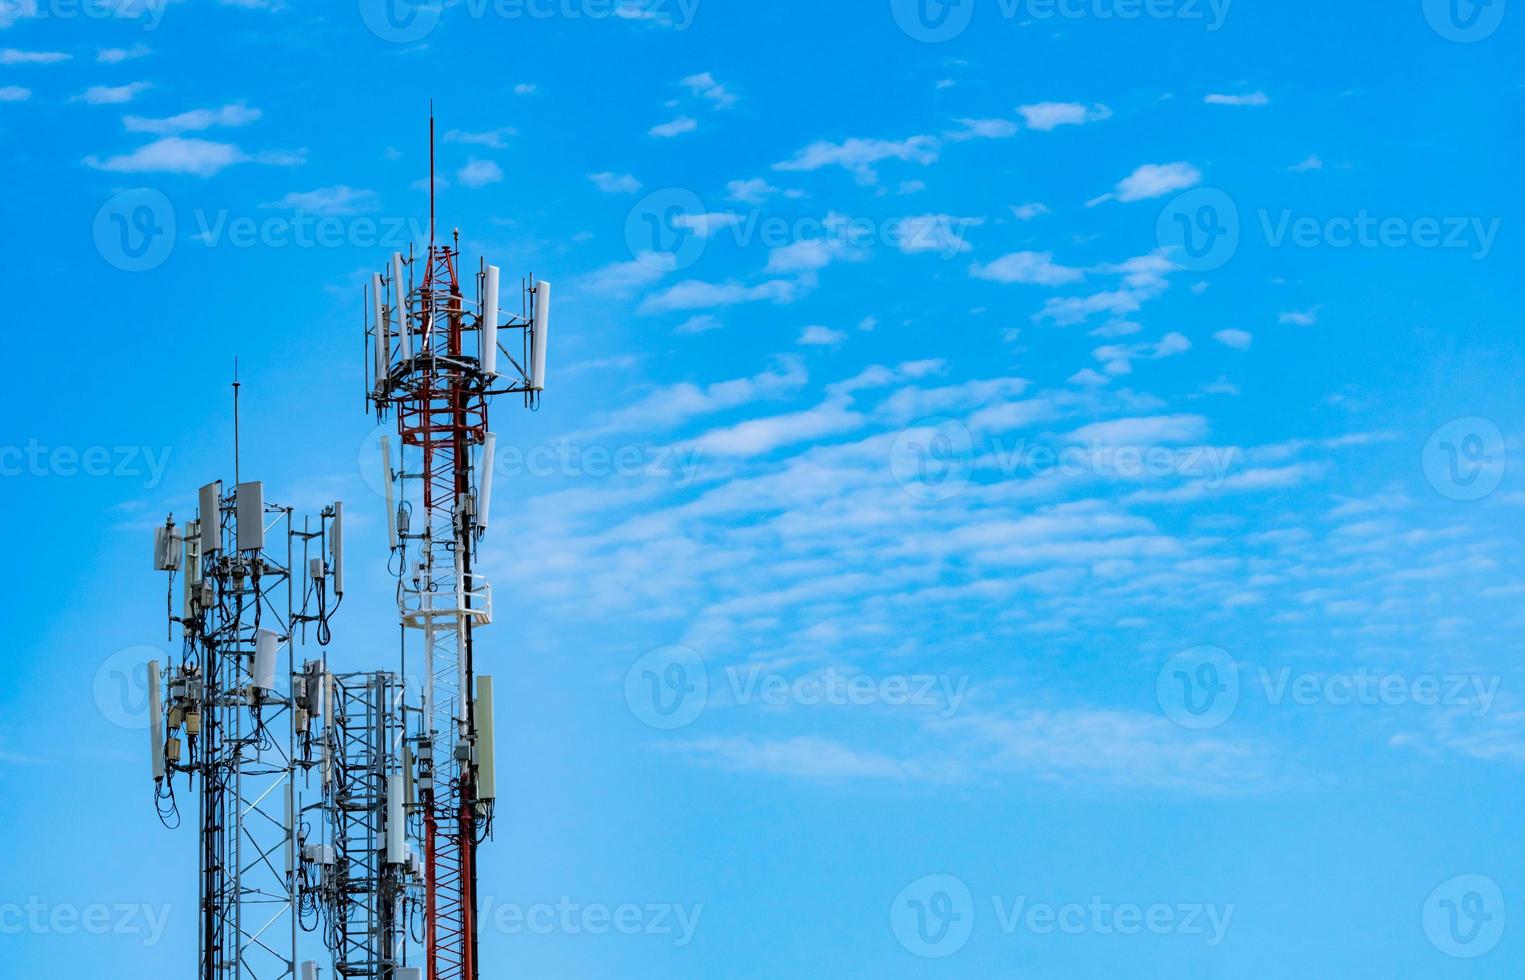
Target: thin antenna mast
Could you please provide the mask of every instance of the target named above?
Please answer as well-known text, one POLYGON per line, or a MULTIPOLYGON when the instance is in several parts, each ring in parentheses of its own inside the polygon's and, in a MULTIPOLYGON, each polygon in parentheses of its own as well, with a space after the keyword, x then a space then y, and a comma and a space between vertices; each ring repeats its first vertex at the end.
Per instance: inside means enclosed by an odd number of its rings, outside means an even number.
POLYGON ((433 102, 431 98, 430 103, 429 136, 430 180, 430 258, 431 262, 436 238, 435 230, 436 222, 436 179, 435 150, 435 123, 433 102))
POLYGON ((240 453, 239 430, 239 393, 240 383, 238 379, 238 359, 235 355, 235 362, 234 377, 232 385, 233 391, 235 459, 235 486, 240 482, 240 453))

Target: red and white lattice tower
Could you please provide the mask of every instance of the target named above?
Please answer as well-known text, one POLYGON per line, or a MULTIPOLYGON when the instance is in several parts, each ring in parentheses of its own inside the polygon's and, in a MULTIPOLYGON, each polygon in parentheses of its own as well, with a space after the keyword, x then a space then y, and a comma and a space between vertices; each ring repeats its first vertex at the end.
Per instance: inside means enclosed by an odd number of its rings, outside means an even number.
POLYGON ((526 281, 519 315, 499 312, 499 268, 482 263, 470 280, 476 297, 469 303, 462 291, 458 231, 447 245, 434 240, 433 123, 430 119, 431 195, 430 242, 425 256, 394 254, 386 272, 372 277, 366 293, 368 399, 382 419, 395 414, 400 445, 395 467, 389 439, 383 439, 390 539, 398 578, 398 604, 404 636, 404 671, 416 692, 418 725, 410 739, 417 786, 410 823, 424 854, 427 895, 424 939, 429 980, 478 980, 476 849, 490 829, 495 798, 490 677, 478 677, 474 632, 492 623, 492 589, 477 567, 477 549, 488 527, 495 437, 489 428, 489 406, 496 395, 519 394, 534 409, 544 386, 550 284, 526 281))

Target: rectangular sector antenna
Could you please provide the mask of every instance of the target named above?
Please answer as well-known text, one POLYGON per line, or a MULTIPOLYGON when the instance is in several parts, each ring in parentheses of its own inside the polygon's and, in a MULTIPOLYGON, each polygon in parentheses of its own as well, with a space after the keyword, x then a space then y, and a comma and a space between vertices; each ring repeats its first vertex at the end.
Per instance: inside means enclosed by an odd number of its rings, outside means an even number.
POLYGON ((531 349, 532 364, 529 379, 529 387, 533 390, 539 391, 544 389, 546 362, 546 348, 551 305, 551 284, 541 280, 535 287, 534 306, 532 326, 531 349))
POLYGON ((277 654, 280 643, 280 636, 272 631, 261 629, 256 633, 256 647, 253 668, 253 686, 261 690, 270 691, 275 689, 276 667, 277 654))
POLYGON ((344 591, 343 562, 343 501, 335 501, 333 505, 334 513, 330 539, 330 563, 333 582, 333 592, 335 596, 342 596, 344 591))
POLYGON ((476 715, 478 764, 478 795, 485 800, 496 799, 495 772, 495 744, 493 690, 493 677, 486 675, 477 677, 476 715))
POLYGON ((219 480, 201 487, 199 494, 200 550, 202 555, 214 554, 221 550, 220 533, 221 520, 220 515, 220 501, 222 493, 222 485, 219 480))
POLYGON ((489 377, 498 374, 496 366, 498 352, 497 339, 499 318, 500 268, 488 264, 485 273, 480 322, 481 326, 480 349, 480 366, 483 373, 489 377))
POLYGON ((394 252, 392 260, 392 269, 394 300, 393 315, 396 329, 400 339, 402 360, 406 361, 412 357, 411 337, 408 327, 407 296, 407 285, 404 276, 404 266, 401 254, 394 252))
POLYGON ((263 484, 259 480, 237 484, 235 491, 237 551, 262 551, 265 541, 263 522, 264 510, 263 484))

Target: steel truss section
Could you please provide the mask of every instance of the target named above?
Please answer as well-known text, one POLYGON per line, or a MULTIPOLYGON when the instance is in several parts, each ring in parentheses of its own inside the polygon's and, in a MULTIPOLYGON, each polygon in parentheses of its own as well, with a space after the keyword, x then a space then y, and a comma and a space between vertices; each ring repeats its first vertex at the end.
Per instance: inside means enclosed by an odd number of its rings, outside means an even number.
POLYGON ((291 672, 292 583, 289 510, 270 506, 259 519, 272 518, 263 531, 280 528, 288 548, 283 563, 266 551, 238 551, 238 490, 221 499, 218 514, 200 516, 220 523, 221 550, 201 557, 201 582, 211 586, 210 604, 186 624, 188 661, 203 679, 201 754, 192 771, 201 776, 201 870, 200 977, 204 980, 279 980, 296 975, 297 927, 295 881, 293 718, 288 694, 257 688, 253 670, 261 631, 278 635, 288 678, 291 672))
POLYGON ((334 849, 333 869, 324 891, 329 900, 328 946, 333 951, 335 976, 389 979, 406 963, 408 910, 418 902, 410 893, 421 888, 420 864, 407 841, 405 788, 408 780, 404 758, 405 717, 402 680, 392 672, 340 674, 331 677, 334 707, 329 733, 331 757, 323 804, 334 849))

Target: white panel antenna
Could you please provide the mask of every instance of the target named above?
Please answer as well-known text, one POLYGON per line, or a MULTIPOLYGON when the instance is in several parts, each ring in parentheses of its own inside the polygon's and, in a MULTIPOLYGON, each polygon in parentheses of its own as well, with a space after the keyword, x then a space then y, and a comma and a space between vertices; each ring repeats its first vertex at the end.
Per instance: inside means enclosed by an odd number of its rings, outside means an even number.
POLYGON ((337 597, 342 596, 344 592, 343 561, 343 501, 335 501, 333 505, 333 520, 330 539, 330 561, 333 586, 333 594, 337 597))
POLYGON ((393 310, 395 325, 400 338, 402 359, 406 361, 412 357, 412 338, 408 328, 407 281, 404 276, 404 265, 402 255, 394 252, 392 260, 393 296, 393 310))
POLYGON ((540 391, 544 389, 545 382, 548 329, 551 309, 551 284, 541 280, 534 286, 534 305, 531 342, 531 368, 528 380, 530 390, 540 391))
POLYGON ((253 686, 259 690, 274 691, 277 662, 277 655, 281 639, 277 633, 261 629, 256 634, 256 647, 253 668, 253 686))
POLYGON ((220 530, 220 501, 222 493, 222 483, 219 481, 203 486, 199 492, 200 551, 203 556, 213 554, 221 551, 220 530))
POLYGON ((372 296, 373 312, 376 325, 374 333, 375 345, 376 375, 379 382, 388 375, 390 364, 390 334, 384 310, 384 293, 381 274, 375 274, 372 283, 372 296))
POLYGON ((254 481, 237 484, 235 490, 236 528, 237 551, 262 551, 265 543, 264 524, 264 499, 262 482, 254 481))
POLYGON ((406 835, 406 821, 404 811, 404 793, 403 776, 399 774, 391 774, 387 778, 386 847, 386 862, 397 866, 406 863, 407 856, 406 835))
POLYGON ((155 528, 154 545, 154 568, 160 571, 177 571, 180 566, 180 549, 173 522, 155 528))
POLYGON ((148 725, 150 733, 150 745, 153 777, 156 782, 162 781, 165 775, 165 749, 164 744, 165 734, 162 715, 162 704, 160 698, 160 666, 157 660, 149 662, 147 667, 148 695, 148 725))
POLYGON ((383 471, 383 477, 390 548, 394 551, 399 545, 396 513, 394 501, 389 437, 383 436, 380 442, 383 471))
POLYGON ((492 489, 496 455, 496 433, 488 432, 484 437, 481 460, 481 472, 479 481, 477 507, 477 525, 482 530, 488 529, 489 521, 492 489))
POLYGON ((481 329, 480 346, 480 366, 483 373, 489 377, 497 375, 498 337, 499 321, 500 268, 488 264, 485 273, 485 278, 480 319, 481 329))
POLYGON ((478 776, 478 796, 486 801, 496 799, 495 766, 493 677, 486 675, 477 677, 477 694, 475 707, 477 728, 478 776))

